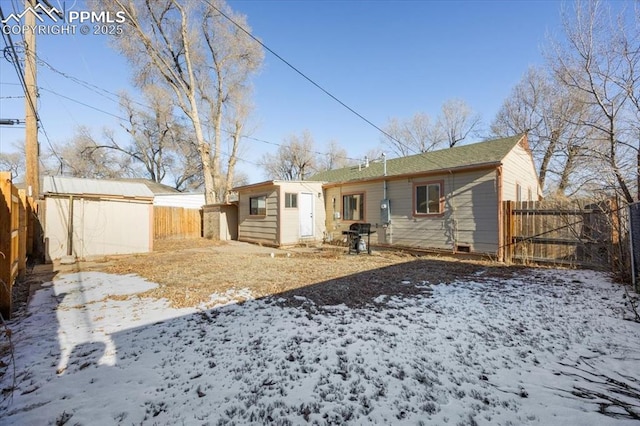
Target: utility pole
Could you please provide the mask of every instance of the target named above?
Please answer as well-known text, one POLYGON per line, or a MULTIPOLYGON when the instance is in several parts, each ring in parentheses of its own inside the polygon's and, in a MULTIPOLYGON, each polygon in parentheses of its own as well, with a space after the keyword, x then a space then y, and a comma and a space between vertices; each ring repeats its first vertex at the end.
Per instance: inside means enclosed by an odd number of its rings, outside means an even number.
MULTIPOLYGON (((26 168, 26 181, 28 194, 37 200, 39 196, 39 148, 38 137, 37 106, 37 81, 36 76, 37 72, 36 61, 36 38, 34 30, 24 30, 25 72, 26 95, 25 106, 26 110, 25 117, 26 134, 25 138, 26 168)), ((25 13, 25 26, 28 28, 35 28, 36 22, 34 13, 25 13)), ((35 8, 38 0, 25 0, 25 10, 30 7, 35 8)))

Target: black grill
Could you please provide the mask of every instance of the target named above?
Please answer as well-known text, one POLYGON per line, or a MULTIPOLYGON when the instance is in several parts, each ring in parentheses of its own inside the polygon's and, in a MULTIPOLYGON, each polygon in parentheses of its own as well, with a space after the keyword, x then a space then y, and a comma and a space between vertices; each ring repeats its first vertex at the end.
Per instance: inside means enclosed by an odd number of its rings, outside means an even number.
POLYGON ((376 231, 371 231, 371 223, 354 223, 349 226, 349 231, 343 231, 342 234, 347 236, 348 250, 349 255, 353 250, 358 254, 362 251, 360 245, 361 247, 361 242, 366 235, 367 240, 366 243, 366 250, 368 254, 371 254, 370 235, 376 231))

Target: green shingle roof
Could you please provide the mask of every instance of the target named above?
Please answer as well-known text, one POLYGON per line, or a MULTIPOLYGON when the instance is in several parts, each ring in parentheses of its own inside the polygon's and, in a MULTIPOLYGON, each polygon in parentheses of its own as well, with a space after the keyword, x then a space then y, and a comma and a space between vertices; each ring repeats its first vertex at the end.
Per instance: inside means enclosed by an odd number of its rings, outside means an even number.
MULTIPOLYGON (((391 159, 387 159, 387 176, 394 176, 418 173, 444 171, 464 167, 469 167, 500 162, 522 138, 523 134, 511 137, 499 139, 429 152, 410 156, 391 159)), ((325 171, 313 176, 308 180, 328 182, 344 182, 374 179, 384 176, 384 167, 382 162, 371 162, 368 167, 352 166, 340 169, 325 171)))

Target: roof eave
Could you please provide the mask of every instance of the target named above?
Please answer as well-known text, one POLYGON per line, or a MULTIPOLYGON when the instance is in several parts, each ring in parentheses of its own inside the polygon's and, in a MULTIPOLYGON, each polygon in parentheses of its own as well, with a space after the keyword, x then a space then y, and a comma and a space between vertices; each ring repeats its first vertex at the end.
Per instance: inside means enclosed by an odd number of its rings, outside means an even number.
POLYGON ((437 175, 445 173, 449 173, 497 168, 502 165, 502 161, 496 161, 494 162, 490 162, 471 165, 460 166, 451 168, 440 169, 428 171, 415 172, 399 174, 395 175, 379 176, 368 178, 349 180, 345 181, 329 182, 323 185, 323 188, 329 188, 349 184, 369 182, 381 182, 387 180, 396 180, 437 175))
POLYGON ((72 193, 64 192, 66 193, 52 192, 49 191, 42 194, 42 197, 61 197, 65 198, 72 197, 94 199, 100 199, 119 200, 128 201, 132 200, 139 201, 148 201, 153 202, 155 196, 135 196, 119 195, 111 194, 89 193, 72 193))

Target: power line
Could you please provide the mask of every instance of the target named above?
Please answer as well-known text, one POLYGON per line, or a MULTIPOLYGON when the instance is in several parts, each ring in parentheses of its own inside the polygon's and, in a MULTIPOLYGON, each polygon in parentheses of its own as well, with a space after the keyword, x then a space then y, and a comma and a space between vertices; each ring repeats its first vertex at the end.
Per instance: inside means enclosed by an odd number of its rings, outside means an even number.
MULTIPOLYGON (((400 141, 398 140, 375 124, 351 107, 342 101, 304 73, 281 56, 248 31, 234 20, 210 2, 210 0, 202 0, 207 4, 253 40, 302 77, 310 83, 358 117, 387 137, 400 145, 405 145, 400 141)), ((416 153, 418 153, 410 147, 406 146, 406 148, 416 153)))
MULTIPOLYGON (((119 101, 110 97, 105 95, 106 94, 119 97, 120 95, 96 85, 59 70, 42 58, 36 55, 38 62, 45 66, 51 71, 60 75, 98 94, 115 103, 119 103, 119 101)), ((41 89, 62 97, 74 102, 95 110, 109 115, 124 121, 128 121, 128 119, 122 117, 82 102, 45 88, 41 89)), ((280 147, 282 143, 273 142, 245 135, 241 135, 242 138, 280 147)), ((152 107, 148 105, 132 99, 132 102, 149 110, 153 111, 152 107)), ((360 159, 353 158, 346 156, 338 156, 340 158, 353 161, 360 161, 360 159)), ((330 154, 317 151, 310 151, 318 155, 330 155, 330 154)), ((202 124, 211 130, 212 125, 206 122, 202 124)), ((222 131, 228 134, 232 134, 230 130, 222 129, 222 131)))
MULTIPOLYGON (((39 123, 47 142, 55 156, 59 158, 55 151, 38 113, 35 100, 32 97, 27 87, 24 74, 24 71, 20 65, 19 58, 13 41, 10 33, 6 34, 2 31, 3 40, 5 43, 5 49, 8 48, 12 54, 12 60, 10 60, 16 71, 19 80, 36 120, 36 123, 39 123)), ((0 22, 5 20, 1 5, 0 8, 0 22)))
POLYGON ((53 94, 86 107, 108 115, 116 118, 123 121, 127 121, 127 119, 125 118, 104 110, 93 106, 81 101, 72 98, 65 95, 59 93, 50 89, 40 87, 42 88, 39 89, 53 94))

